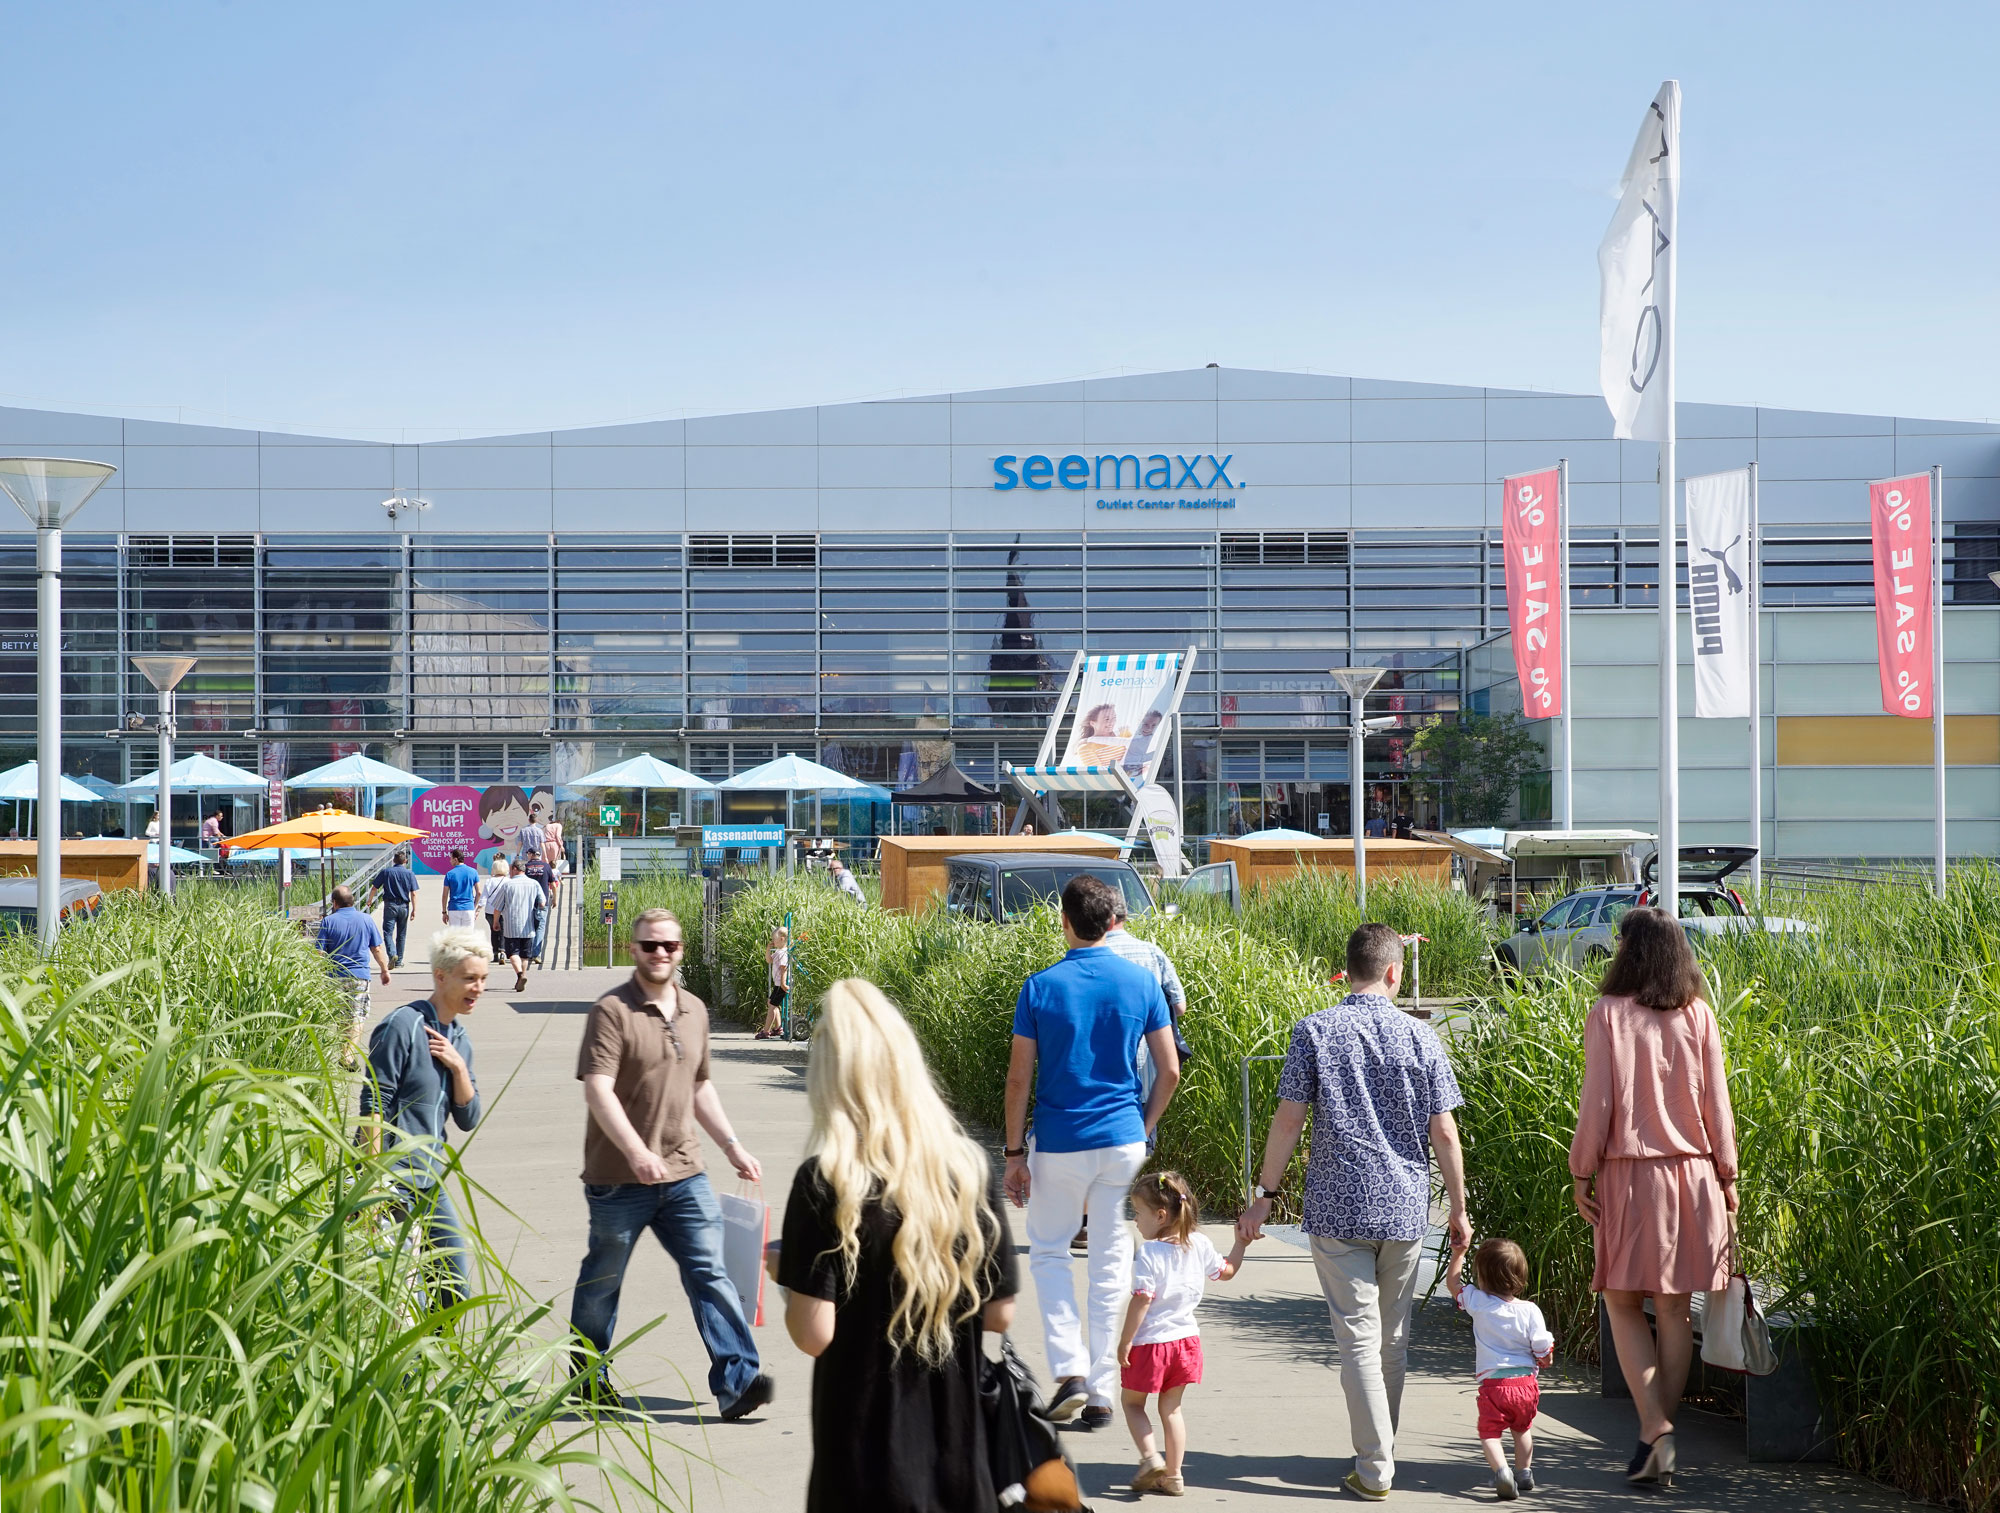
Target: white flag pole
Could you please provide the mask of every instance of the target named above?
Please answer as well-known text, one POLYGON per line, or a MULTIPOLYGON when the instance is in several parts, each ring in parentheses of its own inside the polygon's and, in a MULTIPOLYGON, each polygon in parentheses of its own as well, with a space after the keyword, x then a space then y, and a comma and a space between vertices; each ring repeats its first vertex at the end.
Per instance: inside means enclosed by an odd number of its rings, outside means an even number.
POLYGON ((1757 848, 1748 865, 1748 880, 1754 899, 1761 889, 1762 871, 1761 853, 1763 843, 1761 709, 1761 552, 1758 497, 1758 464, 1754 461, 1748 465, 1748 520, 1746 564, 1747 592, 1749 600, 1748 656, 1750 667, 1749 768, 1750 785, 1750 841, 1757 848))
POLYGON ((1574 830, 1574 778, 1572 724, 1571 630, 1570 521, 1567 462, 1565 458, 1558 461, 1559 560, 1562 705, 1559 724, 1560 763, 1559 830, 1574 830))
POLYGON ((1664 388, 1665 430, 1660 446, 1659 557, 1660 771, 1659 904, 1671 917, 1678 918, 1678 886, 1679 812, 1677 646, 1678 599, 1675 488, 1675 390, 1672 292, 1675 278, 1675 244, 1666 247, 1662 274, 1667 289, 1665 309, 1670 313, 1662 334, 1661 379, 1664 388))
POLYGON ((1931 473, 1931 497, 1933 537, 1932 670, 1933 748, 1935 831, 1935 891, 1941 899, 1947 892, 1947 838, 1943 618, 1944 592, 1943 559, 1943 495, 1941 466, 1933 466, 1931 473))

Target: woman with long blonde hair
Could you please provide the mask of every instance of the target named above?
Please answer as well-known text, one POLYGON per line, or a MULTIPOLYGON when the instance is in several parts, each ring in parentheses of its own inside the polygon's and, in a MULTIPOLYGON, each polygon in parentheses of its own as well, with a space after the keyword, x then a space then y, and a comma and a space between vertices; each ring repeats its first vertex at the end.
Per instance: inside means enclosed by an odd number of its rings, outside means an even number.
POLYGON ((867 1508, 873 1513, 951 1513, 996 1507, 978 1391, 981 1330, 1004 1331, 1011 1323, 1016 1282, 1012 1245, 994 1199, 991 1161, 948 1110, 932 1082, 914 1034, 896 1006, 872 983, 850 977, 828 988, 813 1034, 807 1083, 813 1128, 787 1206, 774 1275, 787 1290, 786 1329, 799 1349, 816 1358, 812 1398, 814 1458, 806 1506, 815 1513, 867 1508))

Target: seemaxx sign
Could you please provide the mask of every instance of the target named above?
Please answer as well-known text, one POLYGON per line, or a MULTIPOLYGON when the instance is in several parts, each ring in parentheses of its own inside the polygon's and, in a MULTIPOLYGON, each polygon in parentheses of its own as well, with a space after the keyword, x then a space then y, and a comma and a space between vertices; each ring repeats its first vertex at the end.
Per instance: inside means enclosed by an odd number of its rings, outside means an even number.
POLYGON ((993 459, 994 491, 1063 489, 1073 491, 1138 497, 1098 498, 1094 504, 1099 510, 1224 509, 1235 508, 1233 493, 1244 486, 1229 475, 1234 455, 1197 454, 1191 458, 1180 454, 1106 454, 1089 457, 1077 453, 1062 456, 1001 454, 993 459))

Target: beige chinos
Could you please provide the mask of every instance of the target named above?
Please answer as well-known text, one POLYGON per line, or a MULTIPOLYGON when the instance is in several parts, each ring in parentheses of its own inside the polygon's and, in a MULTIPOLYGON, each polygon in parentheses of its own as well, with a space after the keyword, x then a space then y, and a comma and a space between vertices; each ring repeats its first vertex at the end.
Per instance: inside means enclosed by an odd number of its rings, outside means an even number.
POLYGON ((1310 1249, 1329 1310, 1338 1348, 1340 1376, 1347 1404, 1356 1469, 1364 1483, 1372 1489, 1389 1489, 1395 1475, 1394 1441, 1406 1371, 1410 1322, 1424 1242, 1335 1238, 1311 1235, 1310 1249))

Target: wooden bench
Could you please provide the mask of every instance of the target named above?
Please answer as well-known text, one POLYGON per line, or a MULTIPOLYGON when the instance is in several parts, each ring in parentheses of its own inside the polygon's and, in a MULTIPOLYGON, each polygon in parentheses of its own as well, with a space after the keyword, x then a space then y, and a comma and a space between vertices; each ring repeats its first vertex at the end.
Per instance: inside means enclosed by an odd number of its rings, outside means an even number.
MULTIPOLYGON (((1766 1289, 1753 1282, 1752 1291, 1765 1314, 1778 1364, 1777 1372, 1764 1377, 1738 1374, 1707 1366, 1700 1357, 1705 1294, 1697 1292, 1691 1301, 1696 1353, 1689 1376, 1688 1395, 1722 1400, 1740 1414, 1745 1422, 1747 1455, 1751 1461, 1791 1463, 1833 1461, 1831 1437, 1824 1420, 1810 1366, 1811 1332, 1808 1319, 1768 1311, 1766 1289)), ((1598 1301, 1601 1397, 1630 1399, 1602 1297, 1598 1301)), ((1650 1319, 1654 1308, 1650 1297, 1644 1306, 1650 1319)))

